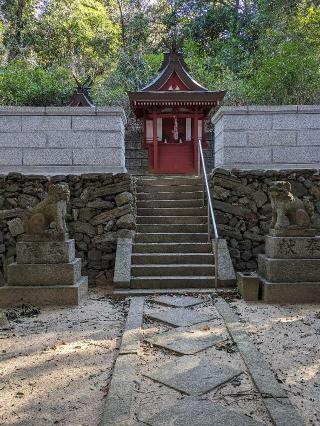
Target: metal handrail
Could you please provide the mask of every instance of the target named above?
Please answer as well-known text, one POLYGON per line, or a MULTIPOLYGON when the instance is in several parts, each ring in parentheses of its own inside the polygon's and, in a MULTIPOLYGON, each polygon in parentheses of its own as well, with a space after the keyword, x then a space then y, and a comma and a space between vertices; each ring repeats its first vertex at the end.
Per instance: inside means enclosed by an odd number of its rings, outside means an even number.
POLYGON ((208 214, 208 242, 212 241, 215 257, 215 287, 217 290, 218 284, 218 242, 219 238, 218 231, 213 208, 210 190, 208 182, 207 174, 204 157, 202 146, 202 142, 199 138, 198 145, 198 176, 202 175, 202 180, 204 188, 203 194, 207 196, 208 214))

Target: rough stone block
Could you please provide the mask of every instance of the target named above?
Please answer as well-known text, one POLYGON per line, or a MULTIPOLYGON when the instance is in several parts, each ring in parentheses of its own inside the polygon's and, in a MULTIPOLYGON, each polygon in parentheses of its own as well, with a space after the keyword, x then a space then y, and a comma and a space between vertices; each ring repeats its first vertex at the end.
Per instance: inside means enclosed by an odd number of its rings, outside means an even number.
POLYGON ((273 115, 273 129, 287 129, 291 130, 312 129, 319 129, 319 115, 317 114, 292 113, 288 114, 280 114, 282 113, 273 115))
POLYGON ((22 132, 31 132, 47 130, 55 130, 59 131, 64 130, 71 130, 71 117, 67 116, 22 116, 22 132))
POLYGON ((8 286, 38 286, 71 285, 75 285, 79 280, 81 276, 81 259, 76 259, 70 263, 58 264, 20 264, 14 263, 8 266, 7 274, 8 278, 8 286))
POLYGON ((241 150, 237 148, 228 148, 224 148, 223 157, 224 164, 228 165, 229 164, 245 163, 252 164, 257 164, 272 163, 272 148, 242 148, 241 150))
POLYGON ((119 131, 117 133, 116 131, 110 132, 102 132, 98 131, 100 132, 95 132, 96 134, 96 146, 98 147, 105 148, 103 147, 110 148, 114 148, 123 147, 124 145, 124 137, 123 133, 119 131))
POLYGON ((246 132, 231 132, 225 131, 224 133, 220 135, 221 140, 223 148, 224 147, 245 147, 247 144, 248 136, 246 132))
POLYGON ((320 130, 310 130, 306 131, 302 129, 301 128, 298 132, 297 140, 297 144, 303 146, 319 146, 320 144, 320 130))
POLYGON ((118 238, 117 245, 116 258, 114 276, 114 282, 115 286, 125 288, 129 288, 131 279, 131 266, 132 244, 132 239, 126 238, 118 238))
POLYGON ((87 117, 72 117, 72 126, 73 130, 97 130, 114 131, 118 131, 120 126, 122 131, 123 128, 123 122, 120 116, 102 116, 87 117))
POLYGON ((269 258, 265 255, 260 254, 258 258, 259 268, 259 274, 264 278, 272 282, 315 282, 319 281, 320 271, 320 259, 273 259, 269 258))
POLYGON ((259 298, 259 279, 256 273, 244 273, 238 272, 237 275, 237 283, 239 291, 241 295, 245 301, 257 301, 259 298))
POLYGON ((95 147, 96 136, 94 132, 85 132, 63 131, 52 131, 48 133, 48 147, 53 148, 91 148, 95 147))
POLYGON ((231 114, 224 117, 224 130, 257 130, 272 129, 272 115, 260 114, 245 115, 243 114, 231 114))
MULTIPOLYGON (((36 133, 36 132, 15 132, 11 133, 0 133, 0 139, 2 147, 13 147, 11 148, 20 147, 37 147, 41 148, 46 146, 46 134, 43 132, 36 133)), ((0 129, 2 131, 1 126, 0 129)))
POLYGON ((5 166, 22 165, 22 151, 23 150, 19 149, 0 148, 0 167, 1 165, 5 166))
POLYGON ((307 164, 316 163, 320 161, 320 151, 318 147, 314 146, 303 146, 299 147, 273 147, 273 161, 276 163, 283 163, 300 164, 304 163, 307 164))
POLYGON ((125 157, 123 149, 107 148, 100 148, 98 149, 83 149, 74 151, 74 161, 73 159, 75 165, 121 165, 125 163, 125 157))
POLYGON ((45 106, 45 111, 46 115, 55 116, 55 115, 60 116, 68 115, 72 116, 79 115, 85 115, 92 116, 96 115, 96 107, 80 107, 60 106, 47 106, 46 108, 45 106))
POLYGON ((59 166, 64 165, 72 165, 72 150, 64 149, 31 149, 24 152, 23 157, 23 165, 57 165, 59 166))
POLYGON ((262 287, 262 297, 264 302, 269 303, 320 303, 320 281, 316 282, 309 282, 305 281, 301 282, 271 282, 265 279, 261 279, 262 287))
POLYGON ((266 236, 266 243, 265 248, 266 256, 271 258, 282 259, 298 258, 305 259, 320 259, 320 236, 316 237, 276 237, 266 236))
POLYGON ((276 146, 293 146, 297 144, 297 131, 280 131, 270 130, 268 131, 264 131, 250 132, 248 135, 248 146, 262 147, 275 145, 276 146))
MULTIPOLYGON (((226 240, 222 239, 218 239, 218 249, 216 265, 217 265, 218 282, 220 287, 225 287, 234 286, 236 279, 236 277, 234 269, 227 244, 226 240)), ((215 247, 214 241, 212 246, 215 247)))
POLYGON ((72 305, 78 305, 88 292, 88 281, 87 277, 81 277, 77 283, 73 285, 41 286, 7 286, 0 287, 0 307, 5 308, 29 303, 30 304, 38 306, 53 305, 61 306, 72 305))
POLYGON ((24 233, 24 228, 22 220, 19 218, 15 218, 8 222, 9 232, 10 230, 11 235, 15 237, 23 233, 24 233))
POLYGON ((4 116, 0 117, 0 128, 1 132, 20 132, 21 130, 21 117, 17 116, 4 116))
POLYGON ((49 264, 68 263, 72 262, 75 258, 75 247, 74 240, 70 240, 59 242, 60 241, 38 242, 18 242, 16 246, 17 258, 17 264, 49 264))

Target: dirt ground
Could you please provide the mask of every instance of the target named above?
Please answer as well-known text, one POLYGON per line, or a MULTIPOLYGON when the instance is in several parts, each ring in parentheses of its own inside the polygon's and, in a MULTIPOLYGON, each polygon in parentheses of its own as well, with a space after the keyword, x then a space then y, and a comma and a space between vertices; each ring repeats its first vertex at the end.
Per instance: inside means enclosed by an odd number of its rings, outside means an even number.
POLYGON ((239 313, 241 318, 247 325, 247 331, 258 348, 268 362, 288 393, 290 400, 297 408, 300 413, 304 418, 307 425, 320 425, 320 305, 278 305, 248 304, 242 300, 238 300, 232 303, 233 308, 239 313))
POLYGON ((78 307, 56 308, 52 307, 42 308, 40 314, 33 317, 21 317, 18 321, 10 320, 10 328, 0 328, 0 424, 4 426, 42 426, 46 425, 91 426, 99 425, 114 361, 116 357, 124 324, 125 314, 127 307, 127 302, 116 302, 104 296, 101 291, 91 290, 88 299, 78 307))

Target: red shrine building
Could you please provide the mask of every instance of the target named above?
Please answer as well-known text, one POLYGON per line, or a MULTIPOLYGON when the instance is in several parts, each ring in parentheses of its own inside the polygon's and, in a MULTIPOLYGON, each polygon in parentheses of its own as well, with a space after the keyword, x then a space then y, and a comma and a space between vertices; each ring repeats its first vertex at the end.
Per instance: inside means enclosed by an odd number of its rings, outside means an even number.
POLYGON ((198 144, 200 139, 204 147, 206 146, 205 122, 211 110, 217 108, 225 95, 225 91, 209 91, 193 79, 190 75, 182 53, 175 51, 164 54, 164 60, 159 70, 158 76, 148 85, 139 91, 129 93, 131 106, 137 118, 143 120, 144 130, 142 147, 148 150, 149 158, 149 172, 153 173, 182 174, 192 174, 197 172, 198 156, 198 144))

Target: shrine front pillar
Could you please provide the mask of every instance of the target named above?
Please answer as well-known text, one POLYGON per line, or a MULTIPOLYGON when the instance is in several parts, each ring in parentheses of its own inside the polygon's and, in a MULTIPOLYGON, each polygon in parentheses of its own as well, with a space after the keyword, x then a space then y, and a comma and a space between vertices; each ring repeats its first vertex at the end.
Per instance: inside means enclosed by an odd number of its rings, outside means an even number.
POLYGON ((153 124, 153 167, 156 172, 158 169, 158 145, 157 124, 158 116, 157 112, 153 112, 152 116, 153 124))
POLYGON ((199 118, 197 113, 196 113, 193 118, 193 134, 194 152, 194 169, 197 170, 198 166, 198 142, 199 138, 198 125, 199 118))

